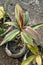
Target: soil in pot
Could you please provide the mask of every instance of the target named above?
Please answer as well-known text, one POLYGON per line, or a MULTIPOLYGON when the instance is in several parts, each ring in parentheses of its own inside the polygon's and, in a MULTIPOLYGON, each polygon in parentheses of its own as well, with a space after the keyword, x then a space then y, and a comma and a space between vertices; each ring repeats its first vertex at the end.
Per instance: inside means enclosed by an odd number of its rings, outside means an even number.
POLYGON ((21 41, 21 40, 20 38, 17 42, 17 38, 15 41, 12 41, 8 42, 8 49, 10 49, 10 51, 14 54, 18 53, 20 50, 21 48, 22 50, 23 45, 21 41))

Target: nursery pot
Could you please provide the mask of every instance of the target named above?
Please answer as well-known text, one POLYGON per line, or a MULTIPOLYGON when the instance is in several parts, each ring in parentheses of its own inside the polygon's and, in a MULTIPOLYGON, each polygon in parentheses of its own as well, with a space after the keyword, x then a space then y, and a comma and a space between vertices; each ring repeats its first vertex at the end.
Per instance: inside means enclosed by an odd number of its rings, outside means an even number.
POLYGON ((22 57, 25 53, 26 51, 26 45, 24 43, 22 49, 20 46, 19 48, 17 44, 16 46, 16 43, 12 41, 10 42, 7 44, 6 43, 5 51, 9 57, 10 56, 16 58, 22 57))

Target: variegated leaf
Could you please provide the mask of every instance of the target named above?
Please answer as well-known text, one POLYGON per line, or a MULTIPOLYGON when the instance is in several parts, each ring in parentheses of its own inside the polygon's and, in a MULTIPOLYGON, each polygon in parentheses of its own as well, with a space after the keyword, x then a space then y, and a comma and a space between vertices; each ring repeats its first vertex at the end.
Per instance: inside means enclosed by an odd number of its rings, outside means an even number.
POLYGON ((30 27, 31 26, 28 26, 24 29, 22 30, 25 31, 31 38, 36 40, 39 41, 40 41, 40 36, 38 32, 30 27))
POLYGON ((23 26, 23 13, 22 9, 19 4, 16 4, 15 9, 15 17, 21 29, 23 26))
POLYGON ((24 25, 27 26, 30 20, 29 13, 26 11, 24 14, 24 25))
POLYGON ((1 46, 7 42, 13 39, 19 32, 19 30, 17 29, 15 30, 14 30, 8 33, 4 38, 0 45, 1 46))
POLYGON ((30 43, 28 44, 33 45, 33 41, 25 32, 21 32, 21 36, 23 40, 25 43, 30 43))
POLYGON ((43 23, 40 23, 38 24, 30 26, 34 29, 37 29, 42 26, 43 26, 43 23))
POLYGON ((17 22, 5 22, 4 24, 10 25, 16 27, 14 28, 18 28, 18 26, 17 22))

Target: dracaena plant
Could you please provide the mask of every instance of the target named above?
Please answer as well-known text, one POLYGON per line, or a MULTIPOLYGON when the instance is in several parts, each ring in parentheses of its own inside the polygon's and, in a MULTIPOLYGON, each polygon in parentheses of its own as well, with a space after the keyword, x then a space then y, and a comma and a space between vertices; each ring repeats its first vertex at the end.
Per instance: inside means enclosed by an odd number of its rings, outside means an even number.
POLYGON ((16 22, 7 22, 3 23, 6 24, 10 26, 14 26, 15 29, 7 34, 4 39, 0 45, 2 45, 7 42, 13 39, 13 37, 15 37, 18 33, 15 35, 16 34, 14 33, 19 32, 21 36, 21 37, 23 40, 23 42, 28 43, 32 45, 33 45, 33 40, 32 39, 40 40, 39 39, 39 34, 33 29, 36 29, 41 26, 43 25, 42 23, 36 25, 30 26, 32 27, 28 26, 29 18, 30 20, 28 12, 23 13, 22 8, 18 5, 20 4, 16 4, 15 9, 15 14, 16 22), (13 32, 14 34, 12 34, 13 32), (27 33, 27 34, 26 35, 26 33, 27 33), (13 36, 12 37, 12 35, 13 35, 13 36), (10 38, 11 38, 11 39, 10 40, 10 38), (8 40, 7 41, 7 39, 8 39, 8 40), (16 31, 16 32, 15 32, 15 31, 16 31))
POLYGON ((37 25, 30 26, 28 24, 30 19, 29 17, 29 15, 27 11, 24 14, 23 11, 19 4, 16 4, 16 6, 15 6, 15 18, 16 18, 16 21, 13 22, 6 22, 4 24, 10 25, 9 26, 13 26, 14 27, 14 29, 5 35, 5 37, 4 37, 3 41, 0 43, 0 46, 4 45, 7 42, 12 40, 15 40, 15 37, 17 37, 19 34, 23 43, 25 43, 27 46, 31 50, 32 53, 34 53, 35 55, 29 57, 28 60, 26 60, 26 62, 25 61, 22 63, 22 65, 27 65, 29 61, 29 63, 34 59, 34 57, 36 57, 37 55, 39 55, 39 51, 38 51, 38 48, 37 45, 35 43, 33 43, 33 39, 35 39, 36 41, 39 41, 40 40, 39 35, 35 29, 36 29, 43 25, 43 23, 37 24, 37 25), (26 63, 27 63, 27 64, 26 63))
POLYGON ((41 23, 36 25, 30 26, 32 27, 28 26, 29 20, 30 20, 29 15, 27 11, 24 13, 23 12, 22 8, 18 5, 20 4, 16 4, 15 9, 15 15, 16 21, 12 22, 7 22, 3 23, 6 24, 10 26, 13 26, 14 28, 14 30, 8 33, 4 38, 1 44, 0 45, 0 46, 11 40, 16 36, 19 34, 20 34, 23 42, 28 43, 31 45, 33 45, 33 40, 32 39, 40 40, 39 39, 39 33, 38 35, 37 31, 34 30, 41 26, 43 26, 43 23, 41 23))

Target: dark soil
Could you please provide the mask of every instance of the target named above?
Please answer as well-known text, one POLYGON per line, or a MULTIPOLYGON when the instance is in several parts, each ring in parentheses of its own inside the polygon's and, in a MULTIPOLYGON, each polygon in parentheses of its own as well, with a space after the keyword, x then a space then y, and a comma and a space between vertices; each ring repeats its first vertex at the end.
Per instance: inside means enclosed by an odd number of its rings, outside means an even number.
MULTIPOLYGON (((16 19, 14 18, 14 14, 13 13, 14 13, 14 7, 15 7, 15 5, 17 2, 20 4, 24 11, 28 10, 31 20, 30 23, 28 24, 33 25, 33 24, 42 23, 43 22, 43 0, 24 0, 24 2, 22 2, 20 0, 9 0, 9 3, 8 3, 8 12, 9 12, 11 20, 12 19, 13 22, 16 19), (27 1, 28 1, 29 4, 27 4, 27 1), (25 3, 24 2, 25 2, 25 3)), ((18 59, 15 59, 7 56, 7 54, 5 53, 4 47, 0 47, 0 65, 20 65, 20 61, 18 59)), ((43 46, 43 27, 39 28, 37 31, 39 32, 40 35, 41 35, 41 44, 40 45, 43 46)), ((0 0, 0 5, 3 5, 4 7, 7 8, 5 7, 8 0, 0 0)), ((23 1, 23 0, 22 1, 23 1)))
POLYGON ((8 49, 14 54, 15 54, 19 53, 22 48, 23 48, 23 44, 21 40, 22 39, 18 37, 19 39, 16 38, 15 41, 12 41, 8 42, 8 49))

